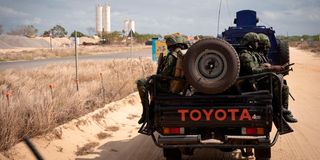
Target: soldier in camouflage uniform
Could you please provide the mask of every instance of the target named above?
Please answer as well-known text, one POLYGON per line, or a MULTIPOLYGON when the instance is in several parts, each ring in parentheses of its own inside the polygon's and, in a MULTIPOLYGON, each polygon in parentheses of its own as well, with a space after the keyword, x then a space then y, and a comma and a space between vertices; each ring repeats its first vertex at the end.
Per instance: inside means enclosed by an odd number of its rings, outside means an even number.
POLYGON ((268 58, 268 54, 270 50, 271 45, 268 36, 262 33, 260 33, 258 34, 259 38, 258 47, 258 51, 259 53, 263 53, 263 54, 266 59, 267 63, 269 62, 268 58))
MULTIPOLYGON (((179 33, 175 33, 177 34, 168 35, 164 37, 166 41, 166 43, 168 47, 169 52, 167 56, 165 56, 163 62, 161 62, 159 70, 159 74, 163 76, 166 76, 178 78, 182 78, 184 77, 183 64, 183 54, 181 50, 187 49, 188 47, 188 43, 186 39, 181 35, 179 33)), ((181 92, 183 89, 185 84, 181 81, 177 80, 173 80, 169 81, 169 92, 174 93, 176 94, 181 92)), ((164 87, 160 87, 158 88, 162 88, 164 87)))
MULTIPOLYGON (((284 67, 277 65, 272 65, 270 64, 265 56, 268 52, 270 47, 270 43, 268 38, 266 38, 266 36, 261 35, 262 39, 262 42, 260 39, 259 35, 255 34, 257 33, 250 32, 245 35, 241 43, 248 49, 243 51, 242 51, 239 56, 240 56, 241 67, 240 68, 240 75, 245 76, 243 75, 248 75, 261 73, 266 72, 273 72, 278 73, 284 70, 284 67), (265 43, 266 46, 260 46, 261 52, 263 53, 258 53, 259 46, 259 42, 262 43, 260 44, 265 43)), ((283 116, 287 122, 291 122, 292 123, 297 122, 297 118, 296 120, 288 109, 288 95, 289 91, 287 85, 282 85, 284 86, 282 91, 283 95, 282 94, 283 108, 283 116)), ((274 84, 274 95, 278 95, 281 84, 275 83, 274 84)), ((275 97, 275 99, 280 96, 273 96, 275 97)))
MULTIPOLYGON (((167 56, 163 57, 163 61, 158 64, 158 74, 164 77, 170 77, 183 78, 184 74, 182 67, 183 52, 182 54, 181 50, 188 48, 187 41, 184 37, 177 33, 175 34, 164 36, 169 52, 167 56)), ((143 112, 141 118, 138 122, 140 124, 145 122, 146 116, 146 108, 149 107, 150 102, 149 101, 149 93, 148 93, 151 88, 151 78, 141 79, 136 82, 141 101, 143 108, 143 112)), ((170 80, 164 79, 158 81, 156 85, 159 92, 170 92, 175 94, 179 93, 183 90, 184 86, 184 82, 177 80, 170 80)))

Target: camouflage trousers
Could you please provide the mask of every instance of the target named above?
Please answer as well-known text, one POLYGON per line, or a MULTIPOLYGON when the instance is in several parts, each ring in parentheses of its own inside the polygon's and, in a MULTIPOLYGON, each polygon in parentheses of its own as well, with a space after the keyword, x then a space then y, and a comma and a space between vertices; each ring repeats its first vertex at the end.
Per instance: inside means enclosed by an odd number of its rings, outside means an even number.
POLYGON ((136 81, 137 87, 141 101, 143 108, 143 114, 146 114, 144 113, 146 109, 149 105, 149 88, 147 82, 147 80, 145 79, 140 79, 136 81))
MULTIPOLYGON (((287 85, 286 80, 284 80, 282 75, 278 75, 278 76, 280 79, 280 81, 276 78, 274 76, 273 80, 273 84, 272 82, 273 88, 273 100, 274 106, 278 106, 282 108, 287 109, 288 109, 289 101, 289 87, 287 85), (280 106, 279 106, 280 102, 280 96, 281 98, 282 105, 280 106)), ((275 108, 276 110, 279 108, 275 108)), ((269 83, 270 85, 270 82, 269 83)))

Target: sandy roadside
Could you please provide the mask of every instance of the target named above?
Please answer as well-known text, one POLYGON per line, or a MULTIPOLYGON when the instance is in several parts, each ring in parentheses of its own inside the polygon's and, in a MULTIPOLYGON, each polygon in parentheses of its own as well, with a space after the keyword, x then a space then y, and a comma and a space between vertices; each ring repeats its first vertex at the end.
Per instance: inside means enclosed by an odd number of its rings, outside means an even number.
MULTIPOLYGON (((141 112, 140 100, 137 94, 135 93, 122 100, 107 105, 103 108, 57 128, 56 131, 48 135, 32 139, 43 156, 47 159, 76 159, 80 160, 89 159, 106 159, 110 160, 125 159, 132 159, 136 160, 145 159, 164 159, 162 155, 162 150, 154 145, 151 138, 137 133, 138 128, 137 121, 141 112), (78 150, 89 142, 97 142, 98 144, 87 155, 79 156, 75 154, 78 150), (101 132, 111 134, 109 137, 99 140, 96 135, 101 132)), ((272 159, 281 160, 285 160, 289 159, 296 160, 305 159, 310 160, 319 159, 320 155, 320 136, 318 127, 320 108, 318 105, 320 101, 320 69, 320 57, 314 56, 309 52, 290 48, 291 56, 291 62, 295 63, 294 70, 287 78, 290 90, 296 101, 290 100, 290 108, 294 114, 299 119, 299 123, 291 125, 296 132, 281 137, 272 149, 272 159)), ((198 149, 193 157, 183 157, 186 159, 240 159, 239 151, 229 153, 225 153, 212 149, 198 149)), ((14 159, 34 159, 23 143, 15 145, 10 152, 14 159)))
MULTIPOLYGON (((97 110, 82 117, 65 124, 58 127, 51 133, 44 136, 33 138, 32 141, 45 159, 53 160, 62 159, 90 158, 95 158, 100 156, 94 152, 102 151, 98 148, 109 142, 130 139, 138 135, 137 130, 137 122, 141 111, 141 107, 137 107, 140 103, 137 93, 134 93, 123 99, 106 105, 105 107, 97 110), (97 143, 94 147, 86 149, 82 152, 89 152, 84 156, 77 156, 75 153, 88 143, 97 143), (98 134, 102 135, 99 139, 98 134), (92 152, 94 148, 96 151, 92 152)), ((19 143, 12 148, 8 153, 12 159, 34 159, 34 157, 24 143, 19 143)), ((117 149, 110 148, 111 152, 117 152, 117 149)))

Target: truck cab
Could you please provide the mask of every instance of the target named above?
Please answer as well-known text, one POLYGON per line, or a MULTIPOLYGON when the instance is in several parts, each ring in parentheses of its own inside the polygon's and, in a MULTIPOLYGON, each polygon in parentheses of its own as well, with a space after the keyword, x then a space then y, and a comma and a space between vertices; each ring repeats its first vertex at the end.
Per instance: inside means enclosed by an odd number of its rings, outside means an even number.
POLYGON ((258 33, 262 33, 268 36, 269 40, 270 40, 271 46, 268 56, 269 59, 271 64, 276 65, 284 65, 285 63, 289 63, 289 50, 288 43, 279 39, 276 38, 274 29, 272 27, 268 27, 261 25, 257 25, 259 22, 256 11, 250 10, 241 10, 236 13, 236 17, 234 20, 234 24, 237 26, 231 26, 223 32, 222 33, 222 37, 219 37, 225 40, 229 43, 237 50, 241 50, 242 46, 240 45, 240 41, 243 36, 247 33, 250 32, 258 33))

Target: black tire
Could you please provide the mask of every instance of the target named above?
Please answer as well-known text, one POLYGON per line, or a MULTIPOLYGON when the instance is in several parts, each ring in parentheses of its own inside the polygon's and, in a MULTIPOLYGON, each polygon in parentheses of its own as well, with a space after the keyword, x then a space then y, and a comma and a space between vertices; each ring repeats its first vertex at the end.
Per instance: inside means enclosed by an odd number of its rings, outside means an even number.
MULTIPOLYGON (((284 41, 277 39, 278 48, 279 58, 279 65, 283 65, 288 63, 289 65, 290 61, 289 46, 287 41, 284 41)), ((284 75, 288 75, 289 71, 287 72, 285 72, 284 75)), ((284 68, 287 69, 289 69, 289 67, 284 68)))
POLYGON ((182 158, 181 152, 180 149, 176 148, 163 148, 163 152, 164 156, 166 159, 167 160, 181 160, 182 158))
POLYGON ((239 56, 235 50, 230 44, 223 40, 215 38, 207 38, 199 41, 191 46, 184 57, 184 68, 185 76, 188 82, 198 91, 204 93, 211 94, 215 94, 220 93, 228 89, 235 82, 239 75, 240 67, 239 56))
POLYGON ((259 149, 255 148, 254 152, 256 160, 269 160, 271 157, 271 149, 270 147, 268 148, 263 148, 259 149))

